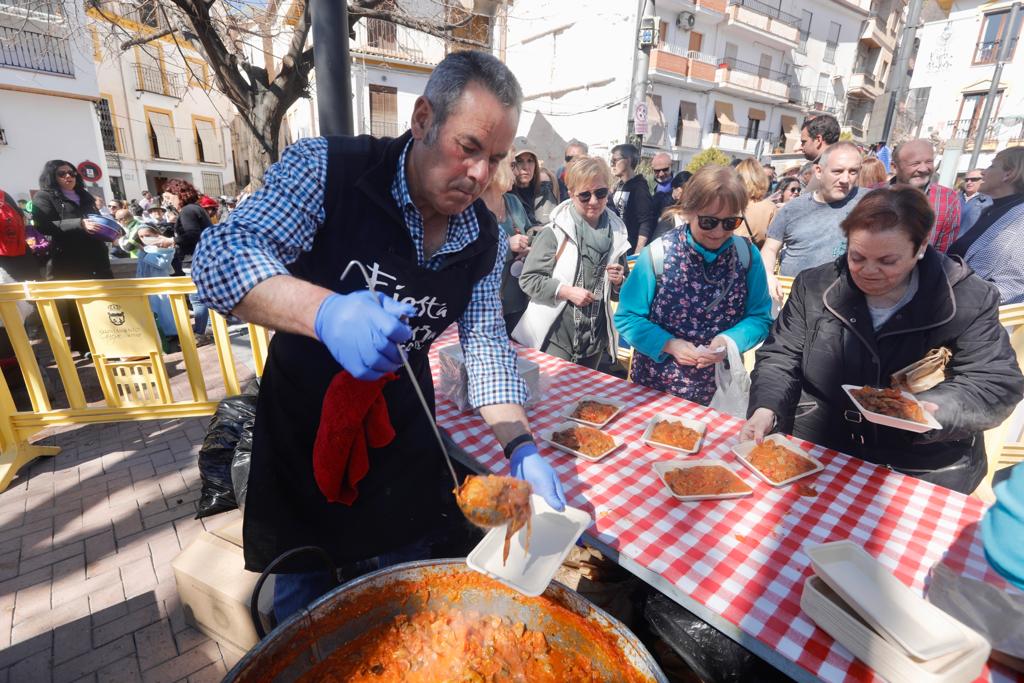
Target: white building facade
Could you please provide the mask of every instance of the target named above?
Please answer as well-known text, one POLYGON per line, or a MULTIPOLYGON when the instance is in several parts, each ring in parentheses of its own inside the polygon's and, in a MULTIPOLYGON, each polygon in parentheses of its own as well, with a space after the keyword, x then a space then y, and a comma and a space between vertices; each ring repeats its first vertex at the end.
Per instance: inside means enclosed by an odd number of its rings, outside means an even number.
POLYGON ((106 2, 88 10, 88 35, 91 42, 90 56, 95 60, 100 99, 95 116, 99 123, 113 193, 120 199, 139 198, 144 189, 158 194, 166 182, 174 177, 191 183, 202 193, 215 197, 236 191, 228 124, 235 111, 231 103, 216 90, 207 62, 188 40, 176 33, 122 50, 125 34, 144 38, 164 28, 164 18, 155 4, 106 2), (111 21, 120 29, 114 32, 111 21))
POLYGON ((28 0, 0 0, 0 187, 17 199, 28 199, 39 186, 39 177, 46 160, 63 159, 77 166, 86 161, 99 166, 103 175, 97 182, 86 181, 88 189, 102 200, 111 195, 94 105, 100 98, 88 36, 80 30, 84 20, 81 3, 41 3, 28 0))
POLYGON ((976 0, 955 1, 947 18, 927 23, 920 31, 921 43, 911 84, 913 88, 929 89, 921 133, 922 137, 929 137, 936 143, 940 154, 946 152, 942 163, 955 165, 955 174, 949 169, 939 169, 948 182, 969 170, 971 156, 977 145, 982 147, 977 166, 987 168, 996 152, 1007 147, 1024 145, 1024 49, 1019 45, 1024 8, 1019 12, 1015 27, 1009 25, 1011 2, 980 2, 976 0), (981 118, 994 74, 999 47, 1007 40, 1011 41, 1009 59, 1003 67, 988 125, 982 131, 981 118))
MULTIPOLYGON (((659 24, 658 44, 651 49, 647 80, 649 132, 644 136, 644 155, 666 150, 682 166, 701 149, 715 147, 735 158, 773 155, 798 157, 799 127, 806 114, 816 111, 834 114, 852 138, 867 143, 884 118, 883 90, 891 71, 892 55, 904 10, 903 0, 830 0, 819 3, 797 3, 792 0, 653 0, 659 24)), ((637 24, 643 3, 606 0, 588 3, 586 13, 569 3, 550 4, 541 0, 518 0, 509 9, 507 62, 522 81, 527 100, 519 132, 538 138, 535 144, 544 147, 551 163, 560 156, 565 142, 575 136, 601 150, 626 140, 629 98, 633 81, 637 24)))

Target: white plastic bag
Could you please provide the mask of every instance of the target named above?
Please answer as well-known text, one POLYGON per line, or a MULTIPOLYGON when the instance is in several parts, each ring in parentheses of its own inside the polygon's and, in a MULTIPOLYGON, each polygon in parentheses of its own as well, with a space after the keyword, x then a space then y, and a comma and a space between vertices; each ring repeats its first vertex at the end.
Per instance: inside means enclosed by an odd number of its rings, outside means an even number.
POLYGON ((710 407, 721 412, 743 419, 746 415, 750 390, 750 379, 749 374, 744 366, 742 357, 735 342, 726 335, 722 335, 726 341, 727 351, 726 358, 715 366, 716 391, 710 403, 710 407))

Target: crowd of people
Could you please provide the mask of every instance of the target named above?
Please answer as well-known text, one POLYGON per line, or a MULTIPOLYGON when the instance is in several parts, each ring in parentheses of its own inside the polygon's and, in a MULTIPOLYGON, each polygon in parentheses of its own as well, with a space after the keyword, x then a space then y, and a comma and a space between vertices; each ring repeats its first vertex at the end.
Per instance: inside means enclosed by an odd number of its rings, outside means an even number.
POLYGON ((726 358, 729 345, 741 353, 757 348, 746 434, 759 439, 775 428, 968 493, 983 479, 986 463, 981 433, 1007 417, 1024 393, 1024 381, 998 317, 999 306, 1024 301, 1024 148, 1008 148, 997 154, 988 169, 970 169, 957 190, 935 182, 935 149, 930 141, 917 139, 870 151, 842 139, 836 118, 824 114, 802 122, 800 149, 807 162, 778 172, 772 164, 750 159, 675 173, 668 153, 650 158, 651 179, 639 173, 641 154, 632 144, 615 145, 606 159, 589 155, 587 144, 573 139, 565 150, 565 165, 552 174, 545 171, 535 146, 519 137, 483 195, 509 240, 501 291, 506 330, 520 343, 588 367, 609 370, 620 346, 633 347, 630 380, 706 405, 716 392, 714 366, 726 358), (945 429, 925 437, 862 422, 842 393, 842 384, 884 386, 892 373, 943 346, 954 351, 943 384, 921 395, 945 429), (797 278, 787 300, 781 278, 797 278))
MULTIPOLYGON (((191 258, 204 230, 231 214, 237 204, 233 197, 213 198, 200 193, 188 180, 171 179, 162 186, 159 198, 146 189, 138 199, 109 201, 105 204, 90 192, 73 164, 59 159, 46 162, 40 174, 38 190, 30 198, 15 199, 5 188, 0 188, 0 222, 4 238, 0 246, 0 283, 25 281, 112 279, 111 258, 136 258, 136 277, 183 275, 188 271, 191 258)), ((87 340, 78 313, 69 307, 63 313, 69 328, 71 350, 83 356, 89 353, 87 340)), ((213 340, 207 333, 208 313, 204 304, 193 295, 190 300, 194 319, 193 328, 201 345, 213 340)), ((168 306, 162 318, 157 311, 159 327, 169 345, 174 345, 178 333, 168 306)))

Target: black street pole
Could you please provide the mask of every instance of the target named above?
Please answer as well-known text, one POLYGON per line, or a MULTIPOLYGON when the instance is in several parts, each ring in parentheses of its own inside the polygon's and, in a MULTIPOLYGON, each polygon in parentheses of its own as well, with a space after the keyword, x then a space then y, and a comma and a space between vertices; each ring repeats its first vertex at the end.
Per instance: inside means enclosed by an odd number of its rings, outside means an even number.
POLYGON ((353 135, 351 79, 349 48, 349 25, 347 7, 347 0, 311 0, 309 9, 311 13, 314 54, 314 67, 318 106, 319 131, 321 135, 353 135))

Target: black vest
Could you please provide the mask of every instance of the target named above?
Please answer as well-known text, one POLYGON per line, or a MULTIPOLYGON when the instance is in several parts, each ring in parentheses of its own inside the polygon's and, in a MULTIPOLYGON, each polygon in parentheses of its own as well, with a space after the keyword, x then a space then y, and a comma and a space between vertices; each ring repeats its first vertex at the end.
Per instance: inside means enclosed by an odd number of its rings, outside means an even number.
MULTIPOLYGON (((427 420, 404 369, 383 389, 397 437, 387 448, 369 450, 370 473, 358 485, 359 496, 352 506, 328 502, 313 480, 312 452, 326 389, 341 367, 318 340, 278 331, 272 339, 257 408, 244 525, 245 568, 259 572, 283 551, 303 545, 321 546, 340 564, 375 556, 413 542, 439 520, 451 483, 443 484, 448 473, 427 420)), ((415 335, 405 347, 419 384, 433 409, 433 385, 427 355, 432 341, 464 313, 475 284, 493 269, 497 252, 498 228, 493 216, 479 199, 473 206, 480 226, 479 238, 458 253, 445 256, 442 269, 435 271, 418 266, 414 243, 390 191, 401 153, 410 135, 394 139, 328 138, 328 163, 325 193, 325 220, 308 251, 289 267, 293 275, 343 294, 367 288, 356 268, 343 281, 339 278, 350 260, 360 260, 375 281, 375 290, 415 304, 419 313, 409 321, 415 335)), ((318 568, 312 561, 287 564, 289 570, 318 568)))

